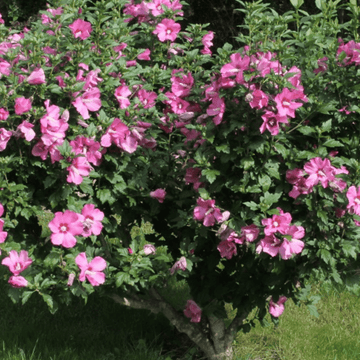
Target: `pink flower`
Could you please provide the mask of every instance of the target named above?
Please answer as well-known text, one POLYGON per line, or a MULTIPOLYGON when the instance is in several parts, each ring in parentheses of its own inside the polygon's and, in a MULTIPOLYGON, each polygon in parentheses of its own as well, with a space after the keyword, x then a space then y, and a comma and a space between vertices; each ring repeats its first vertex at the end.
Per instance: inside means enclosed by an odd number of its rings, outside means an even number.
POLYGON ((34 125, 26 121, 23 121, 17 128, 17 129, 25 139, 30 142, 35 136, 36 135, 34 130, 31 129, 35 126, 34 125))
POLYGON ((0 128, 0 151, 2 151, 6 149, 7 143, 11 137, 12 136, 12 132, 7 130, 3 128, 0 128))
POLYGON ((288 116, 295 119, 295 110, 304 104, 296 102, 294 100, 308 101, 303 92, 298 90, 294 90, 292 91, 286 88, 285 87, 280 94, 276 95, 275 99, 277 109, 280 116, 288 116))
POLYGON ((245 84, 245 81, 243 75, 243 71, 245 71, 249 69, 250 61, 250 57, 246 55, 242 58, 241 54, 239 53, 235 53, 230 56, 230 58, 231 62, 223 66, 220 71, 221 71, 222 77, 226 78, 229 77, 236 76, 235 79, 238 84, 245 84))
POLYGON ((0 24, 4 24, 5 22, 2 18, 2 14, 0 14, 0 24))
POLYGON ((82 234, 83 230, 83 225, 81 221, 81 216, 73 211, 67 210, 64 213, 60 212, 56 212, 54 219, 50 221, 48 225, 52 233, 51 237, 51 241, 53 245, 61 245, 66 248, 71 248, 75 246, 77 242, 75 236, 82 234))
POLYGON ((128 251, 129 255, 132 255, 133 253, 133 251, 129 246, 128 251))
POLYGON ((28 83, 32 85, 36 85, 46 83, 44 70, 42 68, 34 70, 27 78, 28 83))
POLYGON ((304 247, 304 242, 298 239, 302 239, 305 235, 305 231, 303 227, 294 225, 290 227, 285 235, 291 235, 291 241, 284 237, 282 240, 279 239, 273 234, 264 237, 257 246, 256 251, 258 253, 264 252, 268 254, 273 257, 280 253, 281 259, 287 260, 291 258, 293 254, 297 254, 301 253, 304 247))
POLYGON ((83 231, 81 235, 85 237, 87 237, 91 235, 96 235, 96 236, 100 234, 103 227, 101 223, 104 217, 104 213, 98 209, 95 209, 95 205, 91 204, 86 204, 83 208, 81 213, 83 216, 82 225, 83 223, 83 231))
POLYGON ((158 38, 161 42, 165 42, 166 40, 175 41, 176 38, 178 33, 180 32, 181 28, 180 24, 176 23, 174 20, 170 19, 163 19, 156 27, 154 31, 153 30, 153 34, 157 34, 158 38))
POLYGON ((90 138, 83 136, 79 136, 74 140, 70 141, 70 144, 72 148, 72 151, 77 155, 82 154, 85 156, 89 163, 91 163, 96 166, 100 165, 102 157, 102 153, 99 150, 101 146, 100 143, 90 138))
POLYGON ((248 242, 252 242, 256 240, 259 235, 260 231, 260 229, 254 224, 250 224, 252 225, 246 226, 241 228, 241 237, 248 242))
POLYGON ((81 96, 77 97, 75 101, 72 104, 84 119, 89 119, 90 117, 88 110, 89 111, 98 111, 101 107, 102 106, 100 98, 100 90, 96 87, 91 87, 86 90, 81 96))
POLYGON ((8 257, 4 258, 1 263, 6 266, 8 266, 10 271, 16 276, 18 275, 27 268, 27 267, 31 265, 32 261, 32 259, 28 257, 28 252, 24 250, 21 250, 19 255, 15 250, 11 250, 8 257))
POLYGON ((80 270, 79 280, 83 282, 85 278, 89 281, 92 286, 99 286, 105 282, 105 275, 102 271, 106 268, 106 261, 102 257, 96 256, 89 264, 85 252, 82 252, 74 259, 80 270))
POLYGON ((4 212, 4 208, 2 204, 0 202, 0 218, 2 216, 4 212))
POLYGON ((237 255, 237 249, 235 244, 231 241, 227 240, 223 240, 218 244, 217 249, 220 253, 220 255, 223 259, 225 257, 229 260, 234 256, 232 255, 237 255))
POLYGON ((143 248, 143 250, 145 254, 145 255, 149 255, 154 254, 156 253, 156 249, 154 245, 150 244, 145 244, 143 248))
POLYGON ((212 47, 213 45, 212 41, 214 37, 214 33, 211 31, 210 31, 205 35, 203 37, 201 41, 204 46, 204 50, 203 48, 200 52, 204 55, 211 55, 212 53, 210 49, 211 45, 212 47))
POLYGON ((18 115, 20 115, 30 110, 32 107, 30 99, 26 99, 25 97, 20 97, 15 99, 15 113, 18 115))
POLYGON ((317 60, 318 68, 313 71, 316 74, 325 72, 328 68, 328 66, 326 62, 328 61, 328 57, 324 57, 322 58, 317 60))
POLYGON ((185 310, 184 309, 184 314, 187 318, 191 318, 190 322, 197 323, 199 323, 201 319, 202 310, 201 309, 193 300, 187 300, 187 304, 185 310))
POLYGON ((185 97, 189 95, 192 87, 194 84, 194 80, 190 72, 186 75, 184 73, 182 69, 178 70, 174 69, 171 74, 172 76, 170 80, 171 80, 172 84, 171 90, 176 96, 181 97, 185 97))
POLYGON ((347 197, 349 202, 347 206, 347 208, 350 214, 352 214, 354 213, 360 216, 360 187, 356 188, 355 186, 351 186, 348 190, 346 194, 346 198, 347 197))
POLYGON ((74 273, 70 273, 68 277, 67 287, 68 285, 69 287, 72 286, 75 278, 75 274, 74 273))
POLYGON ((312 159, 304 165, 304 169, 310 176, 306 180, 306 184, 308 187, 312 187, 316 185, 320 182, 325 189, 328 185, 329 181, 334 181, 335 179, 333 168, 331 165, 330 160, 326 158, 323 160, 318 157, 312 159))
POLYGON ((106 132, 101 138, 101 146, 106 147, 110 147, 112 143, 113 143, 120 148, 128 153, 132 153, 136 151, 138 144, 138 139, 135 137, 133 135, 127 126, 119 118, 115 118, 112 123, 106 131, 106 132))
POLYGON ((124 86, 119 86, 115 91, 115 96, 118 101, 120 108, 120 109, 124 109, 128 107, 130 104, 130 100, 127 98, 132 94, 131 92, 127 86, 123 85, 124 86))
POLYGON ((166 191, 164 189, 160 189, 160 188, 154 191, 150 192, 150 196, 153 198, 157 199, 160 202, 158 203, 163 203, 164 200, 166 195, 166 191))
POLYGON ((249 103, 249 105, 252 107, 250 108, 260 109, 267 106, 268 104, 268 97, 263 91, 259 90, 256 90, 252 93, 248 95, 251 95, 251 99, 249 103))
POLYGON ((73 183, 77 185, 81 184, 83 180, 83 176, 88 176, 90 173, 92 169, 89 163, 85 157, 80 156, 73 159, 71 165, 66 169, 69 173, 67 177, 67 182, 69 183, 73 183))
POLYGON ((277 208, 281 214, 277 215, 273 215, 272 218, 262 219, 262 223, 265 227, 264 232, 266 236, 269 236, 275 233, 275 232, 279 232, 284 235, 286 234, 289 228, 292 218, 290 213, 284 213, 282 209, 278 208, 277 208))
POLYGON ((11 276, 9 279, 8 283, 13 287, 15 288, 19 288, 26 287, 28 284, 28 282, 24 277, 20 276, 11 276))
POLYGON ((146 49, 144 52, 140 53, 137 57, 138 60, 150 61, 151 60, 150 55, 150 49, 146 49))
POLYGON ((209 116, 214 116, 213 121, 215 125, 219 125, 222 121, 225 110, 225 102, 223 98, 217 97, 212 98, 212 103, 211 103, 206 111, 209 116))
POLYGON ((9 116, 9 112, 3 108, 0 108, 0 120, 3 121, 7 120, 7 119, 9 116))
MULTIPOLYGON (((4 221, 1 218, 0 220, 0 243, 3 243, 5 241, 8 234, 7 232, 1 230, 3 230, 4 221)), ((1 250, 0 253, 1 255, 1 250)))
POLYGON ((199 181, 201 177, 201 169, 199 168, 190 168, 186 169, 186 174, 184 179, 186 183, 186 184, 193 183, 193 187, 195 191, 196 190, 203 185, 203 183, 199 181))
POLYGON ((288 299, 284 296, 280 296, 278 302, 276 303, 274 303, 272 298, 271 298, 269 306, 269 312, 272 316, 277 317, 278 317, 283 313, 284 309, 284 304, 287 300, 288 299))
POLYGON ((156 93, 154 92, 150 92, 143 89, 142 89, 138 91, 137 96, 141 102, 144 108, 144 109, 148 109, 154 106, 155 106, 155 101, 157 97, 156 93))
POLYGON ((207 227, 215 225, 215 221, 220 222, 222 221, 222 215, 220 211, 221 210, 216 207, 215 206, 215 200, 203 200, 202 198, 198 198, 197 203, 198 206, 194 208, 193 217, 194 219, 199 221, 203 221, 203 225, 207 227))
POLYGON ((282 116, 279 114, 274 114, 273 112, 266 110, 264 115, 261 116, 264 121, 260 128, 260 132, 263 133, 267 129, 273 136, 278 135, 280 129, 279 124, 279 123, 283 123, 288 124, 288 120, 287 116, 282 116))
POLYGON ((76 19, 70 26, 69 24, 69 28, 73 31, 72 32, 75 38, 79 38, 83 40, 87 39, 92 31, 91 23, 83 20, 81 19, 76 19))
POLYGON ((186 259, 184 256, 174 263, 174 264, 169 270, 171 275, 172 275, 176 272, 174 271, 180 270, 185 271, 187 267, 187 264, 186 259))

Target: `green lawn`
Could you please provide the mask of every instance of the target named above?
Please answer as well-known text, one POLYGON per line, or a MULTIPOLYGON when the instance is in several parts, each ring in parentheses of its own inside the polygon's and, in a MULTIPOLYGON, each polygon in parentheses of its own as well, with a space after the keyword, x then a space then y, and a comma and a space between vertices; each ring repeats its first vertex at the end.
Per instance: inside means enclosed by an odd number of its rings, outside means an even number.
MULTIPOLYGON (((164 360, 193 360, 201 358, 183 336, 179 336, 162 316, 155 316, 145 311, 124 309, 109 299, 99 298, 96 294, 89 298, 88 304, 84 307, 80 299, 75 299, 74 304, 52 315, 47 311, 47 306, 40 297, 32 296, 26 305, 13 304, 7 296, 0 297, 1 312, 0 341, 0 360, 164 360)), ((279 326, 275 329, 273 324, 263 329, 259 324, 248 334, 239 333, 236 339, 234 360, 274 360, 278 359, 295 360, 349 360, 360 359, 360 302, 357 297, 346 292, 337 293, 336 291, 326 292, 317 286, 313 292, 324 297, 318 304, 319 318, 312 317, 305 306, 297 307, 290 299, 286 304, 285 313, 281 316, 279 326)), ((1 287, 4 294, 6 283, 1 287)))

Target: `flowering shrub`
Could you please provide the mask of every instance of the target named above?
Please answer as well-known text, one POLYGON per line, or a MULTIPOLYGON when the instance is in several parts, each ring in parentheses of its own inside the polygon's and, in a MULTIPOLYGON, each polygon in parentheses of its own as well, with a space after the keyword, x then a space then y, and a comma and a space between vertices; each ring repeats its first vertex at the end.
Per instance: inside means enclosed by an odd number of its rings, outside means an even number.
POLYGON ((238 37, 243 47, 233 51, 229 43, 216 50, 212 48, 213 33, 196 24, 181 30, 182 3, 177 0, 150 1, 100 0, 93 7, 86 1, 75 0, 69 4, 59 0, 55 8, 46 10, 31 28, 12 32, 0 23, 0 65, 0 189, 0 245, 4 265, 9 266, 9 294, 14 301, 26 302, 33 293, 40 294, 53 312, 76 296, 86 297, 96 290, 123 305, 164 313, 175 326, 195 341, 210 360, 228 353, 237 330, 248 331, 255 321, 247 316, 257 306, 256 318, 262 320, 269 311, 275 323, 285 308, 284 302, 289 298, 305 302, 314 314, 316 298, 307 298, 310 287, 305 283, 311 276, 318 280, 344 283, 359 295, 360 289, 353 271, 358 265, 357 255, 360 250, 359 141, 357 94, 358 39, 357 30, 359 9, 352 0, 347 7, 352 20, 340 29, 333 20, 337 13, 334 4, 318 4, 322 15, 300 19, 300 1, 292 1, 295 11, 277 17, 261 3, 243 4, 247 34, 238 37), (165 300, 175 276, 186 278, 191 298, 185 300, 179 310, 165 300), (148 220, 154 229, 143 237, 131 237, 132 229, 148 220), (226 329, 224 303, 231 303, 238 313, 226 329), (287 28, 290 20, 298 26, 297 31, 287 28), (327 44, 319 49, 314 43, 327 44))

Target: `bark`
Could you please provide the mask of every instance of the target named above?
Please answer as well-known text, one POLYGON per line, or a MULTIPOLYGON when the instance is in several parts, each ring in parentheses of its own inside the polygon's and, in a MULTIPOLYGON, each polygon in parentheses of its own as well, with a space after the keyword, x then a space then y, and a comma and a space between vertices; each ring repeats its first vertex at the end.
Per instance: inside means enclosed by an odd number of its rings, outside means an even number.
POLYGON ((163 313, 170 323, 176 327, 178 331, 186 334, 204 353, 207 359, 212 360, 232 360, 232 343, 235 337, 238 328, 247 317, 248 313, 246 312, 235 318, 226 330, 225 325, 223 320, 212 316, 208 318, 208 329, 202 326, 206 322, 203 318, 200 324, 192 323, 162 298, 155 289, 150 289, 149 292, 151 298, 143 299, 134 294, 130 294, 127 296, 120 296, 116 294, 109 295, 114 301, 122 305, 137 309, 146 309, 154 313, 163 313))

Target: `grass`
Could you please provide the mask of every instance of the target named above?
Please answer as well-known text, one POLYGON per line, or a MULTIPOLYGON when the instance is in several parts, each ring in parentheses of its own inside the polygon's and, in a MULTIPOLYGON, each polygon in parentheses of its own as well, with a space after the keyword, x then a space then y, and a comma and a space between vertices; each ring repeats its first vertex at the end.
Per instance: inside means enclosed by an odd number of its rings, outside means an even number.
MULTIPOLYGON (((194 360, 200 358, 200 354, 174 330, 162 316, 156 316, 145 311, 126 309, 108 299, 99 297, 95 294, 89 298, 88 304, 84 307, 80 299, 75 299, 75 303, 52 316, 48 311, 47 306, 40 298, 33 296, 26 305, 13 304, 5 295, 0 297, 1 318, 0 327, 0 360, 7 360, 183 360, 194 360)), ((318 304, 319 318, 311 316, 305 306, 297 307, 291 300, 287 301, 285 310, 276 329, 272 324, 264 329, 259 323, 249 334, 238 333, 234 348, 234 360, 349 360, 360 359, 360 303, 358 298, 345 291, 339 292, 333 290, 327 293, 320 285, 313 288, 313 294, 320 294, 323 298, 318 304)))
POLYGON ((313 288, 313 294, 320 294, 323 298, 317 305, 319 318, 310 315, 306 306, 297 307, 290 299, 286 304, 285 311, 281 317, 279 326, 275 329, 273 325, 266 328, 257 323, 256 327, 248 334, 239 333, 236 339, 235 352, 237 356, 235 360, 321 360, 349 360, 360 359, 360 302, 358 297, 345 291, 339 292, 335 290, 327 292, 319 285, 313 288), (247 354, 245 357, 240 354, 247 354))

